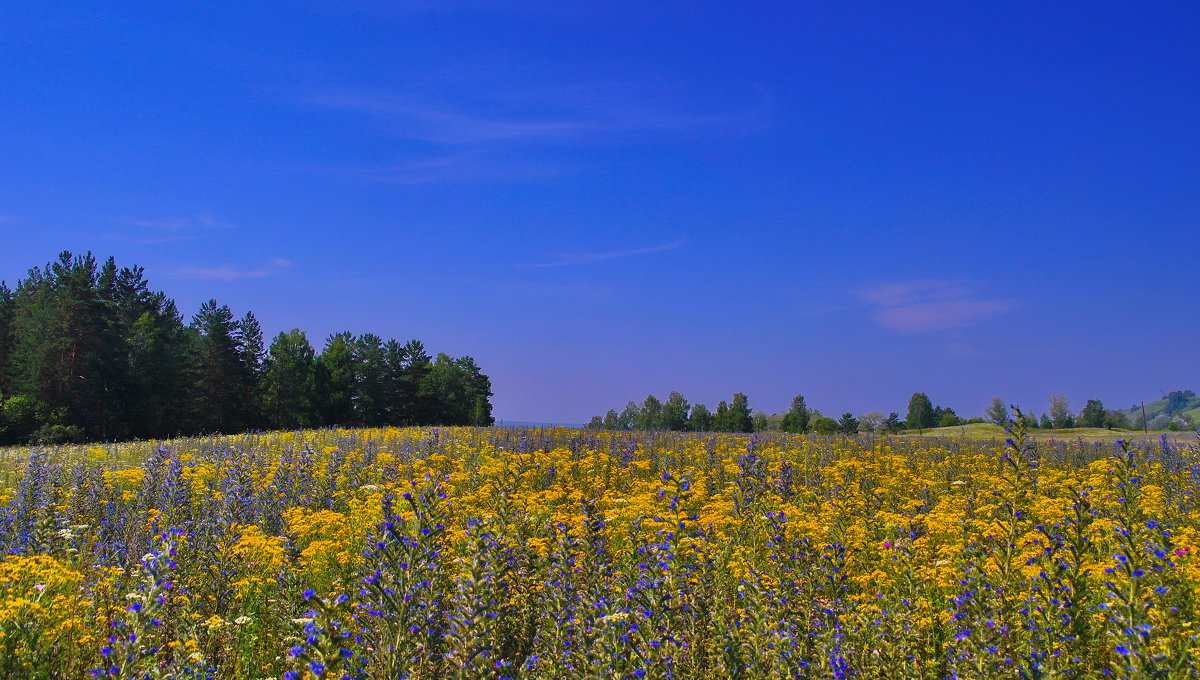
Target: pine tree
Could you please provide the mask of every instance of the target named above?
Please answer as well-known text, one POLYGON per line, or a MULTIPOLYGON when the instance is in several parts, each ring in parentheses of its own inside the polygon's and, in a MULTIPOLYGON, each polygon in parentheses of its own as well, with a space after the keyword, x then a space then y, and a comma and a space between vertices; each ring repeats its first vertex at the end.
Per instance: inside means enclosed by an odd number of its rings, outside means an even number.
POLYGON ((404 423, 410 425, 421 425, 438 423, 437 407, 427 378, 434 365, 422 342, 415 340, 411 340, 403 346, 404 362, 402 373, 402 391, 404 423))
POLYGON ((838 422, 838 429, 842 434, 851 435, 857 434, 859 430, 859 421, 849 412, 847 412, 842 414, 838 422))
POLYGON ((901 431, 904 426, 904 422, 900 420, 899 415, 894 412, 890 412, 887 417, 882 421, 881 428, 884 433, 895 433, 901 431))
POLYGON ((260 427, 264 425, 265 418, 262 411, 261 394, 261 384, 266 353, 261 325, 252 312, 248 312, 237 322, 236 333, 238 351, 241 361, 244 378, 242 385, 242 421, 251 427, 260 427))
POLYGON ((315 352, 303 331, 295 329, 287 333, 279 333, 272 342, 264 366, 262 396, 267 421, 272 428, 290 429, 312 427, 317 423, 317 406, 315 402, 315 352))
POLYGON ((130 429, 134 436, 160 438, 196 432, 197 428, 191 417, 191 393, 197 379, 193 371, 194 363, 188 353, 195 341, 184 325, 183 319, 174 302, 157 293, 130 328, 128 336, 131 415, 130 429))
POLYGON ((11 331, 16 307, 16 298, 5 282, 0 281, 0 396, 9 393, 9 370, 12 347, 11 331))
POLYGON ((382 340, 379 336, 368 333, 356 339, 353 348, 355 373, 354 380, 355 385, 353 422, 355 425, 372 427, 388 424, 388 363, 387 354, 382 340))
POLYGON ((405 368, 406 358, 404 346, 395 339, 389 339, 384 345, 382 351, 382 368, 380 372, 380 405, 383 415, 383 422, 389 425, 405 425, 410 424, 406 391, 405 368))
POLYGON ((208 300, 193 318, 191 327, 195 332, 195 352, 194 356, 196 380, 195 395, 195 421, 201 432, 239 432, 247 427, 244 406, 240 401, 248 391, 247 385, 251 382, 250 372, 243 362, 243 356, 238 337, 239 329, 228 306, 217 304, 216 300, 208 300))
POLYGON ((11 388, 14 393, 28 395, 38 403, 47 425, 65 428, 63 438, 107 439, 122 436, 123 408, 122 391, 125 366, 122 338, 113 331, 112 307, 100 296, 96 259, 90 254, 76 257, 65 251, 57 261, 19 284, 12 323, 11 388))
POLYGON ((328 336, 325 347, 317 358, 317 398, 319 402, 320 424, 325 426, 332 425, 349 426, 353 424, 353 398, 356 392, 355 377, 354 337, 349 331, 328 336))

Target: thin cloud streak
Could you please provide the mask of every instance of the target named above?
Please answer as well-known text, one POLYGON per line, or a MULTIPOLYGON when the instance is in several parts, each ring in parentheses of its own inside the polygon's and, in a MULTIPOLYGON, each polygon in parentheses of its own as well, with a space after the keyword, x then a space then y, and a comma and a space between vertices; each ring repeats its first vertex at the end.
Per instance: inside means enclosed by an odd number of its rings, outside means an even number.
POLYGON ((441 110, 401 104, 385 98, 360 95, 344 95, 315 98, 312 103, 333 109, 365 113, 395 121, 394 133, 405 138, 442 144, 471 144, 528 139, 555 139, 587 131, 598 132, 604 128, 600 123, 578 120, 512 120, 490 119, 441 110))
POLYGON ((177 278, 200 280, 224 281, 229 282, 240 280, 265 278, 278 275, 293 266, 292 262, 284 258, 272 258, 268 262, 266 267, 251 269, 242 269, 227 265, 212 267, 185 267, 174 269, 170 273, 177 278))
POLYGON ((675 250, 688 243, 686 239, 670 243, 638 249, 601 253, 588 254, 570 257, 552 262, 523 264, 519 266, 530 268, 549 268, 579 265, 602 261, 675 250))
POLYGON ((574 170, 570 167, 548 163, 514 161, 506 158, 473 153, 465 153, 439 157, 424 158, 392 165, 368 166, 333 166, 317 167, 312 170, 358 180, 383 184, 408 185, 513 181, 548 179, 569 174, 574 170))
POLYGON ((219 220, 208 214, 201 214, 193 216, 151 220, 131 219, 121 220, 123 224, 156 230, 177 232, 182 231, 201 231, 231 229, 236 227, 237 225, 219 220))
POLYGON ((887 283, 861 291, 859 295, 874 308, 872 318, 883 327, 905 334, 932 333, 966 327, 1011 311, 1016 306, 1012 300, 980 297, 971 286, 962 281, 930 280, 887 283))
POLYGON ((757 109, 719 113, 689 114, 653 106, 630 104, 631 94, 599 93, 595 88, 577 87, 498 97, 487 105, 488 110, 503 108, 514 109, 511 116, 472 115, 449 107, 429 106, 390 94, 339 91, 307 98, 307 104, 329 109, 363 114, 385 121, 392 133, 401 138, 438 144, 466 146, 495 143, 536 141, 550 143, 587 142, 610 142, 619 136, 643 133, 683 133, 730 128, 741 132, 761 125, 762 112, 757 109))
POLYGON ((214 232, 235 229, 238 225, 217 219, 210 214, 202 213, 198 215, 157 219, 136 219, 128 218, 117 220, 120 225, 137 228, 135 237, 125 234, 113 235, 115 239, 128 241, 138 245, 157 245, 195 240, 214 232))

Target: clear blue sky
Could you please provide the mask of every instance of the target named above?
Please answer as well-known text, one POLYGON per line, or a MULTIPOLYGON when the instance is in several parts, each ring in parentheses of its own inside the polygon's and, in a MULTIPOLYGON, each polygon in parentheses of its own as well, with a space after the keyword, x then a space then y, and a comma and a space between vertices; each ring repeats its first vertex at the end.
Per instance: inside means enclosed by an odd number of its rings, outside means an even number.
POLYGON ((260 317, 268 333, 303 327, 317 345, 340 329, 422 340, 434 351, 473 355, 494 380, 497 417, 569 423, 673 388, 709 406, 742 390, 756 409, 782 411, 797 392, 826 413, 903 410, 912 391, 974 416, 995 394, 1043 412, 1052 393, 1118 407, 1174 389, 1200 387, 1200 12, 1194 3, 907 3, 463 1, 459 2, 9 2, 0 6, 0 274, 11 282, 64 249, 115 255, 122 264, 138 264, 190 314, 209 296, 260 317))

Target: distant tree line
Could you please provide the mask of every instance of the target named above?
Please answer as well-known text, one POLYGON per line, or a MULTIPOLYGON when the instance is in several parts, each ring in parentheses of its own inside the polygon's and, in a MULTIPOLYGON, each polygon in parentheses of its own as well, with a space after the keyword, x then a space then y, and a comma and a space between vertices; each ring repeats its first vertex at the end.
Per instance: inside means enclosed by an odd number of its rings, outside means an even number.
MULTIPOLYGON (((1195 428, 1197 424, 1181 409, 1194 403, 1195 392, 1188 390, 1169 393, 1164 399, 1166 403, 1156 415, 1145 419, 1137 405, 1133 406, 1127 411, 1107 409, 1101 400, 1089 399, 1078 413, 1072 412, 1067 397, 1059 393, 1049 398, 1049 410, 1039 415, 1032 411, 1026 415, 1027 426, 1031 428, 1053 429, 1080 428, 1128 429, 1139 430, 1175 430, 1195 428)), ((1008 411, 1000 397, 995 397, 986 411, 989 423, 1004 424, 1008 418, 1008 411)))
POLYGON ((228 306, 209 300, 188 323, 166 294, 151 290, 141 267, 118 267, 111 257, 101 265, 91 253, 77 257, 64 251, 55 262, 32 270, 11 289, 0 282, 0 443, 49 442, 151 438, 272 428, 403 425, 491 425, 491 382, 471 357, 430 356, 420 341, 398 342, 370 334, 339 333, 329 337, 318 354, 302 330, 279 333, 267 348, 260 324, 251 312, 236 319, 228 306))
POLYGON ((622 411, 610 410, 603 416, 595 416, 585 426, 590 429, 617 430, 653 430, 707 432, 746 432, 781 431, 790 433, 855 434, 867 427, 881 431, 900 431, 904 427, 898 415, 892 412, 886 419, 879 414, 857 417, 847 412, 836 420, 808 407, 803 396, 795 396, 787 412, 772 414, 751 411, 745 394, 736 392, 730 402, 719 401, 715 413, 702 403, 692 404, 679 392, 671 392, 665 402, 650 394, 640 405, 630 400, 622 411))
MULTIPOLYGON (((641 404, 630 401, 622 411, 610 410, 604 415, 593 417, 586 426, 591 429, 620 430, 653 430, 739 432, 781 431, 790 433, 855 434, 862 432, 891 433, 989 422, 1001 426, 1009 426, 1011 415, 1009 408, 1001 398, 995 397, 985 409, 985 417, 962 418, 950 407, 935 405, 925 392, 917 392, 911 396, 903 420, 896 411, 886 415, 877 411, 856 416, 848 412, 835 419, 808 407, 803 396, 796 396, 786 412, 775 414, 750 411, 746 395, 735 393, 732 403, 720 402, 714 415, 703 403, 691 405, 680 392, 671 392, 665 402, 650 394, 641 404)), ((1034 412, 1025 413, 1027 428, 1061 429, 1078 427, 1120 429, 1143 428, 1140 418, 1132 420, 1125 411, 1106 409, 1100 400, 1089 400, 1078 414, 1073 413, 1065 396, 1055 395, 1050 398, 1048 411, 1039 416, 1034 412)), ((1175 429, 1194 426, 1186 416, 1176 411, 1196 403, 1192 390, 1168 394, 1166 409, 1175 409, 1150 418, 1148 429, 1175 429)))
POLYGON ((621 412, 610 409, 604 416, 594 416, 586 426, 591 429, 620 430, 663 430, 705 432, 709 431, 728 432, 754 432, 753 415, 749 407, 746 395, 741 393, 734 394, 731 402, 720 401, 714 414, 703 404, 690 405, 680 392, 671 392, 665 402, 650 394, 640 405, 631 400, 621 412))

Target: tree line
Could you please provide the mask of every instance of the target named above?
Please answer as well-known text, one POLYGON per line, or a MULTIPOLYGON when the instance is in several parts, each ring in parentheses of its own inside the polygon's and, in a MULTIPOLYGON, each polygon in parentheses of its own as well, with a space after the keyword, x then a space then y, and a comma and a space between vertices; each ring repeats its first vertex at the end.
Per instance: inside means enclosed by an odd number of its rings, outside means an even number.
POLYGON ((590 429, 621 430, 663 430, 705 432, 743 432, 780 431, 792 433, 841 434, 856 434, 866 427, 883 431, 901 431, 903 424, 896 413, 870 421, 876 414, 858 417, 846 412, 838 419, 825 416, 818 410, 809 408, 803 396, 799 395, 794 398, 788 411, 776 414, 751 411, 746 394, 736 392, 730 402, 719 401, 715 413, 702 403, 690 404, 680 392, 671 392, 665 402, 650 394, 641 404, 630 401, 621 412, 611 409, 604 416, 595 416, 585 426, 590 429))
POLYGON ((441 425, 492 425, 491 382, 471 357, 431 356, 417 339, 403 344, 368 333, 356 336, 348 332, 331 335, 318 354, 301 329, 280 333, 266 347, 261 326, 252 312, 236 318, 228 306, 209 300, 187 323, 173 300, 150 288, 142 267, 118 267, 111 257, 101 264, 91 253, 79 256, 66 252, 44 267, 31 269, 12 289, 0 281, 0 443, 95 441, 326 426, 441 425))
MULTIPOLYGON (((1195 395, 1191 390, 1172 392, 1165 398, 1169 409, 1147 420, 1135 405, 1130 409, 1135 415, 1131 417, 1127 411, 1106 408, 1100 399, 1088 399, 1083 407, 1077 414, 1072 411, 1067 397, 1058 393, 1050 397, 1048 411, 1040 415, 1030 412, 1026 417, 1028 427, 1045 429, 1090 428, 1148 430, 1169 430, 1192 429, 1197 426, 1187 414, 1168 410, 1178 402, 1184 402, 1195 395)), ((1009 416, 1008 409, 1000 398, 996 396, 986 410, 987 421, 999 424, 1006 422, 1009 416)))
MULTIPOLYGON (((985 410, 985 417, 962 418, 950 407, 935 405, 926 393, 918 392, 911 395, 903 419, 896 411, 885 415, 878 411, 857 415, 848 412, 835 419, 808 407, 802 395, 795 396, 787 412, 772 414, 750 411, 746 394, 736 393, 731 403, 720 402, 714 415, 703 403, 691 405, 680 392, 671 392, 665 402, 650 394, 641 404, 630 400, 622 411, 610 410, 603 416, 595 416, 585 425, 590 429, 621 430, 654 430, 740 432, 781 431, 790 433, 853 434, 864 432, 892 433, 989 422, 1001 426, 1008 426, 1011 414, 1004 401, 996 396, 985 410)), ((1026 412, 1026 426, 1030 428, 1061 429, 1078 427, 1120 429, 1144 428, 1140 420, 1132 421, 1124 411, 1106 409, 1100 400, 1090 399, 1078 414, 1073 413, 1065 396, 1056 394, 1050 398, 1048 411, 1039 416, 1036 412, 1026 412)), ((1171 421, 1160 415, 1151 425, 1161 419, 1164 430, 1185 418, 1176 414, 1171 421)), ((1195 397, 1194 393, 1181 392, 1182 398, 1195 397)))

